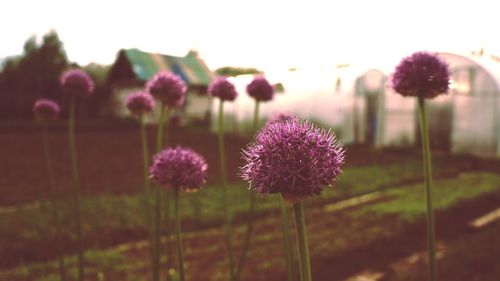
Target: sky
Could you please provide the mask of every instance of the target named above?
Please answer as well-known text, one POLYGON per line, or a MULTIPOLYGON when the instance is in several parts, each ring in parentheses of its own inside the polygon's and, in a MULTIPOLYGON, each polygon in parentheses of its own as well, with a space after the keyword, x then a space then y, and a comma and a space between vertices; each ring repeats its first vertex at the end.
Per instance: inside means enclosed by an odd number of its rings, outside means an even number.
POLYGON ((146 51, 182 56, 192 49, 196 49, 211 69, 229 65, 234 66, 255 67, 267 71, 297 67, 332 67, 343 63, 368 65, 395 64, 402 57, 420 50, 453 52, 464 54, 483 48, 494 55, 500 55, 500 20, 498 4, 490 0, 460 1, 438 0, 377 0, 321 1, 317 0, 297 1, 262 0, 246 1, 235 0, 125 1, 90 0, 86 1, 56 0, 6 0, 1 4, 3 13, 0 19, 0 58, 19 54, 26 39, 33 34, 40 36, 54 28, 63 42, 69 59, 83 65, 91 62, 111 64, 120 48, 136 48, 146 51))

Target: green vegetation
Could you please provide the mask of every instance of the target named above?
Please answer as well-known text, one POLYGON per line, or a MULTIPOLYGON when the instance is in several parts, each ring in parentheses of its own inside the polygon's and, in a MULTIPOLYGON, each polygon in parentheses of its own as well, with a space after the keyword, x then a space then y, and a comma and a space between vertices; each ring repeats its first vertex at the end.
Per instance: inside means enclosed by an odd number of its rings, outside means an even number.
MULTIPOLYGON (((499 184, 500 180, 500 176, 487 173, 477 173, 473 174, 463 174, 457 178, 440 181, 434 185, 432 191, 434 199, 434 206, 435 210, 440 210, 449 208, 456 202, 474 197, 500 188, 499 184)), ((390 201, 380 204, 373 205, 363 210, 363 212, 371 213, 390 214, 397 214, 407 221, 413 221, 417 218, 425 214, 426 210, 423 203, 424 191, 422 183, 401 188, 391 189, 385 193, 394 199, 390 201)))
POLYGON ((53 98, 60 97, 61 93, 59 87, 59 76, 69 63, 64 48, 63 44, 56 31, 52 30, 44 35, 40 44, 37 42, 37 38, 33 35, 26 40, 23 47, 23 52, 21 56, 7 58, 4 62, 0 74, 0 117, 11 120, 14 118, 27 117, 32 118, 32 107, 33 103, 36 98, 45 97, 53 98))
MULTIPOLYGON (((313 198, 307 201, 308 205, 319 204, 326 201, 338 200, 378 190, 382 187, 388 187, 401 184, 410 181, 419 181, 421 177, 420 162, 406 162, 386 165, 375 165, 346 168, 336 183, 334 188, 327 189, 321 196, 313 198)), ((85 223, 83 227, 84 234, 106 232, 123 229, 128 230, 136 230, 144 234, 147 229, 142 210, 141 193, 126 195, 118 195, 107 194, 94 197, 85 197, 82 201, 82 215, 85 223)), ((4 238, 2 243, 29 241, 33 243, 47 239, 46 229, 47 225, 53 225, 49 210, 46 205, 42 205, 41 209, 20 209, 15 212, 3 215, 3 221, 0 225, 0 236, 4 238)), ((181 214, 184 222, 188 225, 187 230, 199 227, 216 225, 222 223, 222 211, 220 207, 222 193, 219 186, 208 186, 196 193, 182 194, 180 202, 181 214), (193 201, 197 203, 197 207, 193 208, 193 201)), ((241 217, 248 209, 248 187, 246 183, 237 182, 231 184, 227 190, 231 203, 228 208, 232 216, 241 217)), ((277 196, 272 195, 259 198, 257 213, 267 212, 278 208, 277 196)), ((458 173, 460 168, 455 165, 444 163, 440 165, 438 160, 435 166, 435 177, 458 173)), ((64 203, 61 207, 62 221, 69 222, 72 216, 72 208, 64 203)), ((66 228, 66 236, 71 235, 66 228)))
MULTIPOLYGON (((379 165, 368 164, 346 167, 333 188, 327 189, 322 195, 307 200, 306 217, 322 217, 322 220, 308 219, 308 228, 311 244, 312 259, 324 257, 353 248, 367 246, 378 239, 389 238, 401 232, 404 225, 423 218, 424 212, 421 162, 412 160, 419 157, 410 153, 396 153, 396 159, 386 159, 379 165), (332 204, 336 201, 368 193, 379 190, 385 199, 351 209, 329 213, 325 216, 324 206, 332 204), (332 240, 332 230, 335 234, 332 240)), ((90 280, 99 280, 99 275, 106 280, 147 280, 148 257, 147 248, 147 228, 142 210, 141 193, 124 195, 107 194, 82 198, 83 234, 89 239, 86 263, 90 280), (120 246, 109 244, 118 242, 120 246)), ((220 205, 222 193, 220 186, 209 186, 196 193, 182 194, 180 202, 186 246, 187 276, 189 280, 194 272, 199 272, 207 266, 202 259, 219 255, 221 251, 223 213, 220 205)), ((500 174, 464 172, 463 161, 454 161, 438 155, 434 162, 434 175, 435 183, 433 189, 436 211, 448 209, 458 203, 499 189, 500 174)), ((39 206, 28 208, 20 207, 16 210, 3 213, 0 225, 0 248, 16 251, 28 251, 46 248, 55 234, 48 204, 42 202, 39 206)), ((278 268, 284 270, 285 266, 282 258, 281 235, 277 228, 279 224, 278 199, 276 195, 259 197, 257 209, 256 236, 252 240, 248 258, 249 264, 266 271, 278 268), (255 260, 266 260, 261 263, 255 264, 255 260)), ((245 231, 245 224, 248 207, 248 186, 242 182, 233 182, 228 186, 227 195, 230 199, 229 210, 233 218, 235 247, 239 252, 245 231)), ((0 271, 0 280, 31 280, 44 281, 53 280, 57 275, 57 264, 55 260, 46 262, 36 263, 28 261, 10 270, 0 271)), ((65 241, 75 242, 71 221, 72 207, 61 203, 62 221, 67 222, 64 234, 65 241)), ((227 265, 222 257, 212 262, 211 280, 223 280, 227 275, 226 271, 227 265)), ((76 276, 76 257, 67 255, 68 276, 76 276)))
POLYGON ((216 74, 220 76, 236 76, 248 74, 260 74, 263 72, 255 68, 235 67, 227 66, 225 67, 221 67, 215 70, 216 74))
MULTIPOLYGON (((334 227, 342 217, 330 216, 321 222, 311 221, 309 226, 311 243, 311 252, 314 257, 320 257, 335 252, 343 251, 355 246, 366 245, 378 239, 396 234, 401 225, 393 215, 397 215, 402 221, 411 222, 425 215, 425 204, 422 204, 423 188, 422 184, 410 184, 387 189, 382 193, 390 199, 345 212, 345 219, 351 222, 348 227, 335 228, 335 239, 330 239, 331 229, 325 228, 325 224, 334 227), (387 221, 388 216, 394 218, 387 221)), ((147 248, 143 242, 137 242, 105 250, 89 250, 87 260, 90 276, 97 276, 100 272, 109 279, 113 276, 119 276, 125 280, 147 280, 140 274, 147 266, 147 248), (142 248, 142 256, 131 259, 130 252, 135 253, 142 248)), ((443 210, 449 208, 462 201, 499 190, 500 175, 488 173, 469 173, 451 178, 436 181, 434 193, 436 210, 443 210)), ((108 228, 137 226, 141 221, 142 213, 132 211, 141 207, 139 198, 134 196, 105 196, 84 199, 84 208, 86 217, 101 217, 101 227, 108 228), (114 218, 104 220, 103 214, 114 218)), ((41 276, 37 281, 52 280, 57 269, 56 261, 28 264, 0 274, 0 278, 21 278, 41 276)), ((220 206, 212 202, 218 202, 220 193, 217 187, 210 187, 202 191, 200 198, 203 202, 202 215, 203 221, 210 220, 216 222, 222 220, 220 206)), ((280 232, 270 230, 255 237, 254 243, 261 245, 271 245, 279 249, 280 232)), ((198 256, 212 255, 220 250, 220 245, 212 244, 202 248, 187 247, 186 255, 192 259, 193 255, 198 256)), ((207 231, 186 233, 186 241, 210 239, 216 227, 207 231)), ((247 210, 248 206, 244 206, 246 196, 235 197, 231 205, 231 211, 236 214, 247 210)), ((278 205, 275 196, 264 197, 259 210, 277 209, 278 205)), ((258 247, 255 249, 251 248, 250 258, 268 257, 269 249, 258 247)), ((258 265, 264 270, 271 270, 267 265, 274 265, 284 269, 281 258, 275 258, 258 265)), ((278 221, 277 211, 273 211, 273 216, 260 219, 260 223, 266 225, 277 225, 278 221)), ((190 204, 188 196, 194 194, 185 194, 182 199, 184 216, 192 217, 192 210, 187 210, 190 204)), ((321 203, 309 209, 306 215, 317 217, 324 213, 321 203)), ((67 257, 70 276, 76 276, 76 256, 67 257)), ((246 191, 243 184, 231 185, 228 191, 231 195, 241 194, 246 191)), ((234 232, 235 238, 243 238, 244 224, 235 224, 234 232)), ((218 269, 223 271, 226 266, 223 262, 215 264, 218 269)), ((465 246, 457 243, 455 251, 462 251, 465 246)), ((336 199, 331 191, 326 197, 336 199)), ((310 199, 307 204, 314 205, 315 199, 310 199)), ((213 280, 224 279, 224 274, 218 279, 216 273, 213 280)), ((457 262, 451 259, 450 263, 457 262)), ((468 263, 473 262, 467 258, 468 263)), ((34 223, 36 219, 29 222, 34 223)))

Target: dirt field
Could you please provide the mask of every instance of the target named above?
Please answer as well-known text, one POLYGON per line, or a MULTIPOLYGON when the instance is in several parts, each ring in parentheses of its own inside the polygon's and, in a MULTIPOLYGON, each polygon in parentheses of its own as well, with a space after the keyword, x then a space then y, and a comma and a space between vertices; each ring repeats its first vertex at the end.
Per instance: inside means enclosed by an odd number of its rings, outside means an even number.
MULTIPOLYGON (((83 195, 100 194, 104 193, 121 194, 139 191, 142 183, 142 153, 139 132, 138 128, 125 127, 117 129, 90 128, 78 128, 76 140, 79 171, 83 195)), ((0 133, 1 160, 0 169, 3 173, 0 179, 0 205, 10 205, 37 200, 47 195, 47 180, 40 133, 39 130, 29 129, 18 130, 12 129, 0 133)), ((218 146, 216 136, 205 131, 194 131, 172 130, 168 139, 171 145, 180 144, 191 147, 205 157, 209 165, 208 176, 208 184, 216 182, 218 177, 218 146)), ((61 129, 51 130, 50 141, 54 173, 56 177, 57 185, 61 192, 69 192, 71 184, 71 169, 69 156, 67 132, 61 129)), ((228 174, 231 180, 238 180, 237 173, 240 162, 240 150, 248 142, 243 139, 227 135, 226 140, 228 174)), ((155 127, 148 129, 149 150, 153 152, 156 131, 155 127)))
MULTIPOLYGON (((346 280, 367 273, 379 273, 383 276, 375 280, 425 280, 425 221, 422 217, 409 223, 396 215, 355 216, 355 212, 365 205, 356 206, 325 215, 324 206, 333 202, 325 201, 309 204, 306 214, 311 243, 313 277, 315 281, 346 280)), ((445 210, 438 211, 436 217, 438 240, 445 252, 439 277, 441 281, 463 280, 496 281, 499 273, 498 254, 500 244, 495 238, 500 230, 497 224, 483 231, 471 232, 466 226, 470 220, 500 206, 500 192, 495 192, 462 201, 445 210), (466 249, 483 253, 474 260, 460 257, 467 254, 462 245, 469 245, 466 249)), ((141 190, 142 168, 139 134, 136 128, 122 128, 114 130, 79 128, 77 142, 82 192, 88 196, 103 194, 131 194, 141 190)), ((11 129, 0 132, 1 161, 0 194, 0 205, 11 206, 32 202, 46 196, 46 177, 39 131, 30 129, 11 129)), ((108 280, 149 280, 147 248, 143 240, 147 233, 135 229, 121 229, 115 233, 95 233, 110 239, 100 245, 89 260, 89 280, 97 280, 99 272, 108 280)), ((242 280, 285 280, 278 215, 274 210, 260 216, 256 225, 249 257, 242 280)), ((218 224, 185 233, 188 280, 205 281, 226 280, 222 233, 218 224)), ((28 274, 19 268, 19 261, 41 261, 53 258, 50 248, 54 241, 47 241, 43 245, 37 244, 30 247, 13 248, 1 258, 0 280, 34 280, 57 272, 53 266, 29 267, 28 274), (32 247, 40 247, 36 252, 32 247)), ((378 166, 419 159, 419 150, 401 149, 377 151, 365 146, 349 146, 346 167, 378 166)), ((205 156, 209 165, 209 184, 218 183, 217 137, 204 131, 189 131, 177 129, 170 133, 170 143, 190 146, 205 156)), ((62 192, 70 190, 71 178, 68 155, 66 131, 58 129, 50 135, 57 186, 62 192)), ((444 166, 453 160, 459 174, 442 174, 443 178, 458 178, 460 173, 483 171, 497 174, 500 170, 500 161, 461 156, 451 157, 435 151, 435 161, 444 166)), ((240 152, 249 139, 229 135, 226 139, 229 173, 232 181, 237 181, 237 167, 241 165, 240 152)), ((236 250, 241 247, 244 218, 236 218, 235 242, 236 250)), ((386 196, 367 204, 382 204, 393 199, 386 196)), ((149 134, 152 149, 155 131, 152 127, 149 134)), ((397 183, 402 186, 421 179, 397 183)), ((89 244, 97 238, 88 236, 89 244)))

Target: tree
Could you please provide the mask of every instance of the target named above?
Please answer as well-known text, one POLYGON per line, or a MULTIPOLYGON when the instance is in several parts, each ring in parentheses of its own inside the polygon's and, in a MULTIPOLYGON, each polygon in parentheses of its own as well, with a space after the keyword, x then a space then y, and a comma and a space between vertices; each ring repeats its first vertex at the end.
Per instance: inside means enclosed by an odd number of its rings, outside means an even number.
POLYGON ((2 64, 2 71, 0 74, 0 115, 1 119, 14 115, 17 110, 14 109, 18 107, 16 103, 16 97, 17 87, 20 83, 18 74, 19 72, 20 57, 16 56, 14 57, 10 57, 5 59, 2 64))
POLYGON ((237 76, 247 74, 260 74, 263 72, 255 68, 249 68, 237 67, 225 66, 227 67, 222 67, 215 70, 216 74, 222 76, 237 76))
POLYGON ((110 90, 107 81, 107 79, 111 66, 107 65, 102 65, 94 63, 91 63, 82 68, 84 71, 88 73, 91 77, 95 84, 95 88, 93 93, 88 100, 87 104, 86 113, 87 116, 94 116, 100 115, 102 110, 101 106, 104 105, 109 97, 110 90))
POLYGON ((52 30, 43 36, 42 42, 39 46, 36 36, 32 36, 26 40, 23 49, 23 53, 21 56, 7 60, 4 64, 4 68, 0 76, 0 100, 1 104, 8 104, 7 110, 0 113, 7 117, 31 117, 32 104, 38 98, 44 97, 57 99, 61 98, 59 87, 59 77, 62 72, 68 65, 68 60, 61 41, 55 30, 52 30))

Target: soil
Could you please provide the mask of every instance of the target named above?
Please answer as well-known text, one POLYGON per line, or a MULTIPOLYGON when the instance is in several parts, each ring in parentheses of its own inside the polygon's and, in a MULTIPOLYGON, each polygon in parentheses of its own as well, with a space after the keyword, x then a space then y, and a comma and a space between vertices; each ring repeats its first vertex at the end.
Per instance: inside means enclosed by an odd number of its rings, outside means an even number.
MULTIPOLYGON (((143 177, 142 154, 139 129, 134 127, 123 128, 77 128, 76 141, 79 175, 81 183, 81 191, 84 196, 107 193, 116 194, 134 193, 140 190, 143 177)), ((41 137, 41 132, 33 128, 28 129, 11 129, 0 132, 1 161, 0 166, 2 173, 0 180, 0 206, 12 205, 30 202, 47 197, 48 189, 41 137)), ((209 166, 208 175, 208 185, 218 182, 218 145, 216 135, 203 130, 187 130, 177 129, 170 132, 169 141, 170 145, 181 145, 191 147, 205 157, 209 166)), ((49 137, 53 169, 56 179, 56 184, 60 192, 65 193, 70 192, 72 178, 70 164, 67 132, 60 127, 51 131, 49 137)), ((233 181, 238 179, 238 168, 241 163, 241 148, 247 145, 247 139, 234 136, 225 136, 227 163, 229 178, 233 181)), ((154 143, 156 135, 156 129, 151 127, 148 131, 149 151, 154 151, 154 143)))
MULTIPOLYGON (((367 270, 386 273, 388 280, 395 275, 392 264, 416 252, 425 251, 425 221, 422 219, 412 223, 405 223, 395 216, 376 216, 352 221, 347 209, 324 216, 321 205, 309 206, 306 213, 311 241, 313 279, 317 281, 325 280, 344 280, 348 277, 367 270), (374 232, 381 233, 376 240, 372 238, 374 232)), ((93 195, 107 193, 117 194, 134 193, 141 189, 142 167, 139 134, 137 128, 104 129, 80 128, 77 135, 77 144, 83 195, 93 195)), ((47 196, 46 177, 39 131, 31 129, 11 129, 0 133, 1 161, 0 168, 3 172, 0 178, 0 205, 7 206, 31 202, 47 196)), ((243 280, 285 280, 284 266, 282 262, 282 250, 278 214, 271 212, 260 216, 255 226, 252 245, 243 276, 243 280)), ((215 280, 215 276, 225 276, 225 255, 222 234, 219 227, 215 227, 185 234, 186 257, 189 280, 215 280)), ((453 208, 436 213, 437 239, 445 245, 472 235, 466 226, 468 221, 500 206, 500 191, 456 204, 453 208)), ((218 182, 217 136, 205 131, 176 129, 170 133, 170 143, 189 146, 204 155, 209 165, 209 184, 218 182)), ((347 152, 348 165, 354 166, 392 163, 404 157, 412 158, 419 157, 418 152, 408 149, 396 149, 379 152, 365 146, 350 146, 347 152)), ((71 183, 66 130, 52 130, 50 137, 54 169, 61 192, 68 192, 71 183)), ((147 248, 143 243, 129 242, 144 238, 146 234, 137 230, 132 229, 104 235, 113 239, 105 247, 125 243, 125 263, 133 263, 140 260, 147 261, 147 248)), ((228 135, 226 139, 229 174, 232 181, 238 180, 237 171, 241 164, 240 151, 249 142, 249 138, 228 135)), ((53 256, 50 250, 54 242, 48 240, 42 251, 37 251, 39 256, 30 256, 34 253, 17 250, 3 254, 2 265, 4 269, 16 265, 15 260, 45 260, 53 256)), ((474 170, 500 171, 499 161, 485 160, 462 156, 463 170, 474 170)), ((106 280, 121 280, 125 273, 105 270, 106 280)), ((241 248, 243 227, 238 227, 234 238, 236 250, 241 248)), ((155 133, 154 128, 150 128, 148 136, 152 150, 155 133)), ((491 251, 490 256, 483 257, 486 261, 497 260, 497 254, 491 251)), ((147 277, 148 271, 147 266, 135 270, 147 277)), ((470 271, 482 270, 478 268, 451 268, 455 270, 470 271)), ((446 279, 447 274, 443 274, 441 281, 449 281, 458 279, 446 279)), ((418 271, 425 271, 427 267, 423 263, 418 271)), ((45 272, 34 272, 32 274, 41 275, 45 272)), ((95 276, 91 275, 89 280, 95 280, 95 276)))

